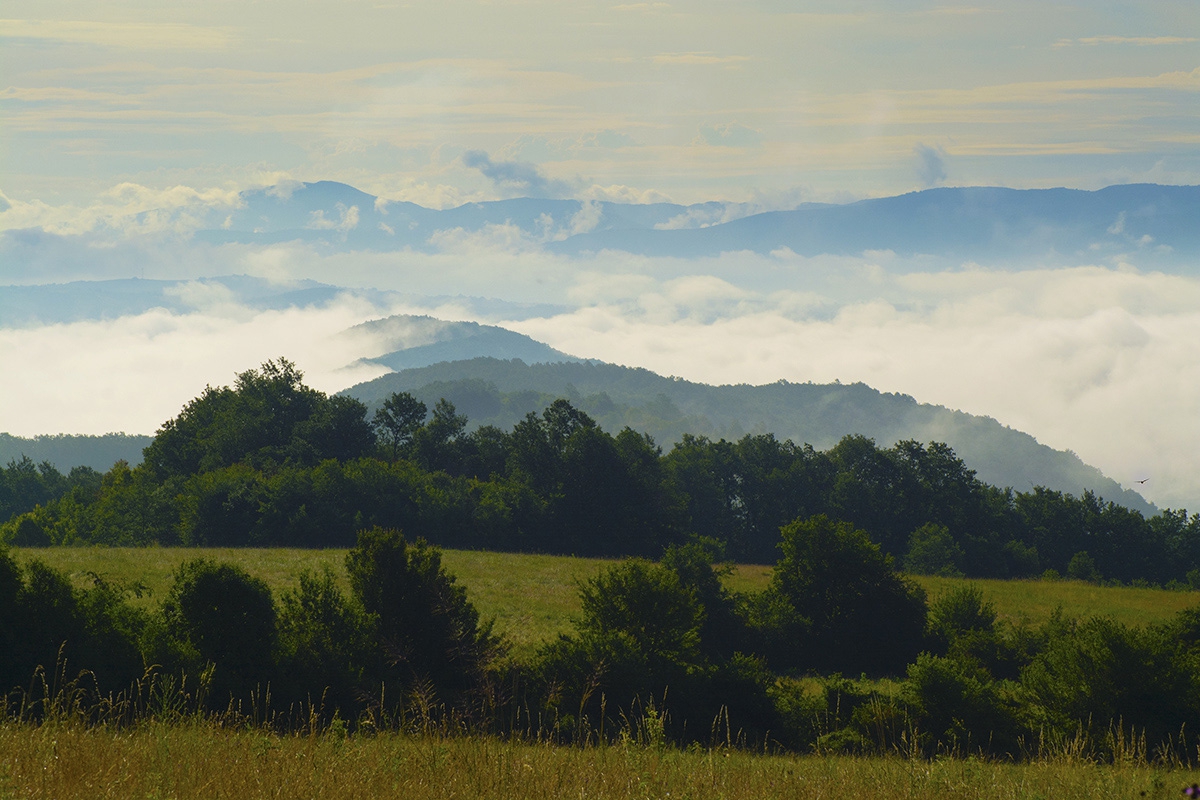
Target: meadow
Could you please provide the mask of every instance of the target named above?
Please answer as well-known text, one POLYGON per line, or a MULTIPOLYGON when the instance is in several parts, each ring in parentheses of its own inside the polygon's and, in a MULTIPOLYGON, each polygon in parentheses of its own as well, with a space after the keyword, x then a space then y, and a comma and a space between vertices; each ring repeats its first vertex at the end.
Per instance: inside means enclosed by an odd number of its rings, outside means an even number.
MULTIPOLYGON (((1082 746, 1051 746, 1038 757, 1018 763, 979 757, 925 758, 899 744, 883 756, 751 752, 718 740, 681 749, 642 723, 607 742, 565 747, 542 740, 415 729, 376 731, 369 726, 352 731, 336 720, 284 735, 244 719, 229 721, 217 716, 148 717, 126 727, 83 724, 68 712, 37 724, 0 720, 0 798, 223 798, 391 796, 424 800, 428 798, 845 798, 873 796, 937 800, 956 798, 1168 798, 1200 777, 1177 762, 1148 759, 1144 741, 1117 743, 1103 763, 1086 758, 1082 746)), ((567 630, 579 609, 578 584, 614 562, 597 559, 445 550, 444 564, 467 589, 470 598, 512 643, 516 657, 531 656, 540 644, 567 630)), ((134 602, 148 608, 162 602, 180 562, 198 557, 234 563, 266 581, 276 594, 294 588, 302 571, 328 568, 345 584, 345 550, 282 549, 52 548, 14 550, 19 563, 38 558, 67 573, 81 586, 101 579, 137 589, 134 602)), ((1135 626, 1160 621, 1197 602, 1193 593, 1126 587, 1104 587, 1070 581, 972 581, 1005 617, 1036 624, 1059 609, 1071 616, 1108 615, 1135 626)), ((760 592, 771 579, 770 567, 740 564, 725 578, 731 589, 760 592)), ((933 598, 965 582, 953 578, 917 578, 933 598)), ((872 686, 886 695, 890 680, 872 686)))
MULTIPOLYGON (((529 656, 539 645, 571 629, 571 617, 580 611, 578 584, 616 562, 593 558, 455 550, 444 550, 442 563, 456 577, 484 618, 494 618, 496 631, 506 636, 517 656, 529 656)), ((60 547, 12 550, 19 563, 37 558, 69 574, 81 587, 99 578, 135 588, 141 595, 130 596, 135 605, 149 607, 160 603, 171 585, 173 573, 183 561, 199 557, 236 564, 267 583, 276 594, 295 588, 303 571, 329 568, 345 588, 344 562, 347 551, 335 549, 161 548, 60 547)), ((1106 616, 1133 627, 1162 621, 1200 601, 1196 593, 1132 587, 1101 586, 1078 581, 1011 581, 913 576, 932 599, 966 582, 980 587, 986 600, 994 603, 1001 618, 1035 625, 1048 619, 1058 608, 1068 617, 1106 616)), ((726 579, 729 588, 744 592, 759 592, 769 584, 772 567, 759 565, 737 565, 726 579)))
POLYGON ((1070 757, 1018 764, 971 759, 867 758, 754 754, 723 747, 682 750, 632 742, 590 747, 560 747, 487 737, 387 734, 371 736, 311 735, 280 736, 200 722, 168 726, 151 722, 127 731, 52 722, 37 728, 0 722, 0 798, 144 798, 205 799, 401 797, 411 800, 448 799, 671 798, 716 799, 885 797, 918 800, 1049 798, 1064 800, 1177 797, 1195 775, 1185 770, 1124 761, 1102 767, 1070 757))

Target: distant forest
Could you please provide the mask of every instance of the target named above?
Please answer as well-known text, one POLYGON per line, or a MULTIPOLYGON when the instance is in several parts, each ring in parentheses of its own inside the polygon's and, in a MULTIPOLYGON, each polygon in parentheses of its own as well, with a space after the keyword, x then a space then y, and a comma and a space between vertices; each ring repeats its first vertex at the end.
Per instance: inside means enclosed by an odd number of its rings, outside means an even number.
POLYGON ((1030 577, 1056 573, 1091 581, 1200 586, 1200 517, 1172 510, 1149 517, 1086 492, 1079 497, 1038 487, 1026 492, 985 485, 945 443, 904 441, 883 449, 864 436, 847 436, 825 451, 762 434, 731 441, 686 435, 666 454, 650 437, 628 428, 610 434, 568 400, 558 399, 506 430, 489 424, 468 431, 468 419, 444 399, 431 408, 404 391, 387 396, 372 417, 361 401, 308 388, 294 365, 282 359, 239 374, 233 387, 209 388, 160 429, 135 468, 122 461, 103 473, 82 466, 67 473, 24 457, 0 469, 0 541, 19 546, 92 544, 119 545, 351 547, 358 531, 375 527, 401 529, 408 537, 447 547, 607 556, 660 556, 666 548, 701 538, 735 560, 771 564, 779 557, 780 529, 796 520, 822 515, 864 531, 899 565, 911 572, 988 577, 1030 577))

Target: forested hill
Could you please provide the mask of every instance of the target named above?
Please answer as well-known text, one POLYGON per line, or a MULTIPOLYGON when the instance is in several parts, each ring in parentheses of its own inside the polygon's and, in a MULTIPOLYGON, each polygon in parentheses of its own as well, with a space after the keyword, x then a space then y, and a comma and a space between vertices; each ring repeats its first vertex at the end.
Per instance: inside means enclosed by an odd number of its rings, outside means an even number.
POLYGON ((760 386, 740 385, 713 386, 662 376, 644 369, 594 362, 526 364, 518 360, 479 358, 399 371, 343 391, 374 408, 392 392, 408 392, 431 405, 444 396, 473 424, 510 428, 530 411, 539 411, 555 398, 564 396, 610 431, 627 426, 650 435, 667 449, 686 433, 733 440, 747 433, 774 433, 777 437, 828 449, 847 434, 862 434, 884 448, 904 439, 947 442, 985 483, 1024 491, 1038 485, 1080 496, 1085 490, 1145 514, 1155 512, 1153 505, 1069 452, 1058 451, 1037 442, 1032 436, 1004 426, 995 420, 921 403, 906 395, 883 393, 863 384, 800 384, 783 381, 760 386))
POLYGON ((100 435, 70 435, 66 434, 48 435, 26 438, 0 432, 0 466, 26 457, 37 464, 48 462, 64 473, 74 467, 83 466, 104 472, 120 459, 135 465, 141 461, 143 449, 152 441, 152 436, 115 433, 100 435))

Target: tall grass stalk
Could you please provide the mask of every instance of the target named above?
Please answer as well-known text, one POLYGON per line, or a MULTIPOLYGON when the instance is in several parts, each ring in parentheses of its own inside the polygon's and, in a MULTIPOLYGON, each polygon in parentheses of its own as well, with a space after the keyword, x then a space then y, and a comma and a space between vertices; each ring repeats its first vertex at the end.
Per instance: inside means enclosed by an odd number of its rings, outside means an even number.
POLYGON ((1177 769, 1123 761, 1105 767, 1090 761, 1044 760, 1023 765, 979 760, 756 755, 724 747, 684 750, 648 745, 565 747, 493 737, 402 734, 350 735, 337 730, 279 735, 258 728, 230 727, 203 721, 175 725, 152 721, 127 729, 57 720, 40 725, 11 721, 0 723, 0 797, 59 798, 277 798, 403 797, 418 800, 449 798, 694 798, 846 798, 883 796, 893 798, 1053 798, 1063 800, 1103 797, 1173 798, 1194 776, 1177 769))

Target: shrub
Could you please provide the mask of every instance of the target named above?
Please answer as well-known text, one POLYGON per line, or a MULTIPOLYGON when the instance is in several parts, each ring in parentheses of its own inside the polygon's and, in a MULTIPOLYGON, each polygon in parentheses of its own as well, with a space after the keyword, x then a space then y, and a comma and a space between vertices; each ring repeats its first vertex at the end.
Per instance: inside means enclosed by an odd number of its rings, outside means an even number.
POLYGON ((431 700, 424 688, 431 687, 438 700, 462 708, 473 690, 481 686, 487 669, 500 651, 500 642, 491 634, 491 623, 480 626, 478 613, 466 597, 466 591, 441 567, 441 552, 420 540, 410 545, 399 530, 376 528, 359 532, 357 546, 347 555, 347 569, 355 597, 369 616, 369 626, 379 646, 374 678, 382 679, 394 678, 408 691, 419 689, 431 700))
POLYGON ((928 752, 942 750, 964 755, 982 751, 994 754, 1013 755, 1018 751, 1019 727, 1014 705, 1004 697, 997 683, 981 668, 956 659, 938 657, 924 652, 908 669, 908 678, 903 687, 901 697, 908 703, 914 724, 922 734, 922 746, 928 752))
POLYGON ((184 668, 196 676, 209 664, 216 666, 211 687, 213 702, 222 706, 232 698, 243 699, 258 686, 264 687, 271 676, 277 635, 275 606, 268 585, 238 567, 205 559, 195 559, 181 564, 164 602, 162 611, 168 637, 175 648, 184 668))
POLYGON ((822 515, 790 524, 782 530, 781 556, 763 602, 769 612, 765 620, 760 614, 760 622, 774 629, 766 631, 776 667, 797 669, 814 668, 825 672, 897 674, 916 656, 923 640, 926 617, 925 592, 893 571, 891 559, 862 531, 822 515), (808 624, 808 636, 795 635, 808 624))
POLYGON ((1068 564, 1066 574, 1068 578, 1090 582, 1098 582, 1101 577, 1094 560, 1086 551, 1079 551, 1073 555, 1068 564))
POLYGON ((348 717, 357 706, 358 696, 362 689, 363 668, 370 662, 370 643, 365 614, 357 604, 348 600, 337 587, 332 573, 327 566, 321 574, 305 571, 300 577, 298 589, 283 594, 280 601, 279 628, 279 661, 282 683, 275 692, 296 700, 323 706, 327 717, 340 711, 348 717))
POLYGON ((1051 632, 1044 651, 1021 673, 1021 684, 1028 697, 1034 724, 1068 737, 1081 727, 1099 742, 1113 725, 1145 733, 1148 744, 1153 748, 1194 720, 1198 713, 1197 677, 1192 659, 1181 653, 1176 632, 1166 629, 1132 629, 1106 618, 1094 618, 1074 626, 1060 624, 1051 632))
POLYGON ((909 572, 919 574, 961 577, 964 573, 965 554, 945 526, 929 523, 913 531, 909 539, 908 550, 903 562, 904 569, 909 572))
POLYGON ((662 565, 633 558, 609 568, 580 586, 582 613, 573 636, 563 636, 540 651, 535 667, 548 707, 571 715, 577 726, 576 735, 586 735, 592 729, 613 724, 622 716, 636 720, 649 711, 650 701, 666 714, 664 723, 674 738, 707 741, 719 727, 722 736, 761 739, 778 718, 768 692, 773 680, 761 659, 736 652, 723 653, 729 642, 705 642, 705 635, 719 636, 729 628, 707 629, 708 612, 702 598, 706 596, 728 623, 732 612, 720 604, 730 603, 703 547, 697 544, 669 552, 662 565))

